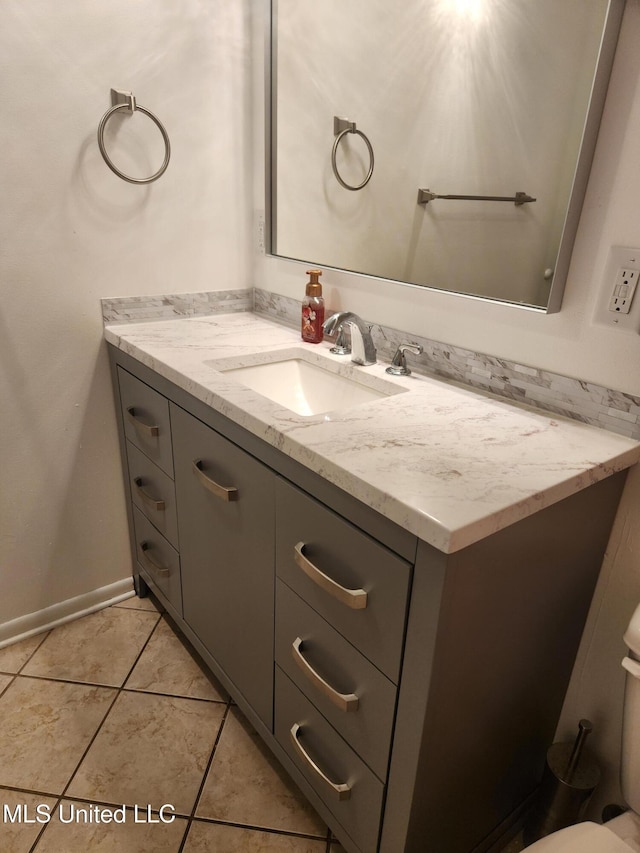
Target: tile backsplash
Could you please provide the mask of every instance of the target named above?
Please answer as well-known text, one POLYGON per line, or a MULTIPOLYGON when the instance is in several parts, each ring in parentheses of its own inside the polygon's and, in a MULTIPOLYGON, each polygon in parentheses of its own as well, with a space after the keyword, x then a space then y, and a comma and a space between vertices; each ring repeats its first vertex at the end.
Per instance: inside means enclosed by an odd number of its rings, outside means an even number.
POLYGON ((101 299, 103 322, 107 324, 116 324, 177 319, 183 317, 204 316, 219 313, 251 311, 253 306, 253 289, 193 293, 170 294, 153 296, 107 298, 101 299))

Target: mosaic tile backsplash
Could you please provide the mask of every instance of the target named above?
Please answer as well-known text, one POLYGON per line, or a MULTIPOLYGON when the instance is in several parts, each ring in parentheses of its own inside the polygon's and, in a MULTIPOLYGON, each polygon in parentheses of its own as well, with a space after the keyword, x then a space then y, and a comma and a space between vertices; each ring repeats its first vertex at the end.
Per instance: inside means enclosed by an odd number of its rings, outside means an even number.
POLYGON ((182 317, 205 316, 213 314, 251 311, 253 306, 253 289, 184 294, 173 294, 153 296, 106 298, 101 300, 103 320, 105 324, 133 323, 154 320, 167 320, 182 317))
MULTIPOLYGON (((410 368, 416 372, 440 376, 514 401, 600 427, 640 441, 640 397, 621 392, 581 380, 402 332, 374 323, 372 331, 380 361, 391 361, 398 344, 412 342, 422 345, 423 355, 409 357, 410 368)), ((209 315, 219 313, 250 311, 296 329, 300 321, 300 301, 256 288, 255 289, 101 300, 105 324, 125 323, 209 315)))

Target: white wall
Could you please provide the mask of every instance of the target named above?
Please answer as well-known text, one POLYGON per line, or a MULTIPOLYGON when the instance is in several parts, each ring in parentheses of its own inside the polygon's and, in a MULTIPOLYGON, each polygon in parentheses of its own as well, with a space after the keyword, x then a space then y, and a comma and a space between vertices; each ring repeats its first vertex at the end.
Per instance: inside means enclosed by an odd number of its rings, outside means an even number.
MULTIPOLYGON (((2 81, 0 136, 0 400, 0 625, 131 575, 110 378, 102 338, 99 297, 250 287, 250 207, 248 2, 244 0, 91 0, 2 0, 0 7, 0 74, 2 81), (124 183, 109 171, 97 151, 96 128, 109 103, 110 87, 129 90, 166 125, 172 144, 172 160, 165 175, 151 186, 124 183)), ((159 134, 142 114, 108 123, 111 157, 136 177, 152 174, 163 160, 159 134)))
MULTIPOLYGON (((640 68, 637 49, 640 42, 640 0, 628 0, 595 158, 561 311, 549 316, 384 281, 326 270, 323 278, 325 297, 331 309, 350 308, 372 321, 478 351, 499 356, 640 395, 640 336, 592 324, 592 316, 603 285, 611 245, 640 247, 640 167, 640 68)), ((597 815, 602 804, 620 798, 617 779, 623 680, 620 660, 625 651, 621 636, 640 594, 640 473, 634 469, 628 480, 561 719, 558 738, 572 739, 580 717, 590 717, 597 727, 591 742, 606 773, 593 803, 592 814, 597 815)), ((268 290, 302 299, 305 265, 273 258, 262 258, 257 283, 268 290)), ((256 169, 262 161, 257 152, 256 169)))

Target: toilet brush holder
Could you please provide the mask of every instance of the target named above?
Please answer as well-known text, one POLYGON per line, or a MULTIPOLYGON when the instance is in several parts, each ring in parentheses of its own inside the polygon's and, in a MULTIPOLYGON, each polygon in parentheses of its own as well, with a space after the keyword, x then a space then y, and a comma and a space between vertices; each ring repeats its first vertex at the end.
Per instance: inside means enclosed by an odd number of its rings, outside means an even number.
POLYGON ((600 779, 600 770, 592 756, 585 750, 585 741, 593 727, 589 720, 580 720, 577 738, 574 743, 555 743, 548 749, 544 773, 532 812, 524 830, 524 841, 528 845, 539 839, 556 831, 579 821, 589 799, 600 779))

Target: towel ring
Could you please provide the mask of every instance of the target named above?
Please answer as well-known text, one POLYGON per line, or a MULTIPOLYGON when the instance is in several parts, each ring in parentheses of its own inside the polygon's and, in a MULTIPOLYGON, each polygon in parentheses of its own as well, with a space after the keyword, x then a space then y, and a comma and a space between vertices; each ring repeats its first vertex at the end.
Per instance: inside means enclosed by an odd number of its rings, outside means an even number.
POLYGON ((147 184, 155 181, 164 173, 169 163, 171 151, 169 138, 166 130, 158 118, 149 110, 137 104, 134 96, 130 93, 111 89, 113 106, 106 112, 99 123, 97 135, 100 152, 107 166, 119 177, 125 181, 136 184, 147 184), (117 112, 127 110, 131 112, 140 111, 151 119, 158 128, 163 138, 165 146, 165 155, 164 160, 158 171, 147 178, 138 179, 127 175, 117 168, 108 156, 104 141, 104 131, 109 118, 117 112))
POLYGON ((358 130, 355 123, 343 118, 334 117, 334 134, 337 134, 333 146, 331 158, 333 172, 338 182, 346 189, 352 191, 356 191, 360 190, 366 186, 372 177, 374 166, 374 154, 372 146, 368 138, 362 131, 358 130), (338 146, 343 138, 347 133, 354 133, 360 136, 366 144, 370 158, 370 164, 366 177, 359 185, 353 186, 344 181, 338 171, 336 159, 338 146))

